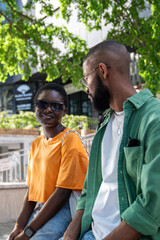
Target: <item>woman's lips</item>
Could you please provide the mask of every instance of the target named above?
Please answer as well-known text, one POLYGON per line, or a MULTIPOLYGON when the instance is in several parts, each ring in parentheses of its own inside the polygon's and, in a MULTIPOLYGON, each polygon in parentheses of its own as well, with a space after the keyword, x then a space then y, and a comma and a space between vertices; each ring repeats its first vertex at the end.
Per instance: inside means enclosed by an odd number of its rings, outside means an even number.
POLYGON ((42 117, 48 119, 50 119, 54 117, 51 115, 44 115, 43 113, 42 117))

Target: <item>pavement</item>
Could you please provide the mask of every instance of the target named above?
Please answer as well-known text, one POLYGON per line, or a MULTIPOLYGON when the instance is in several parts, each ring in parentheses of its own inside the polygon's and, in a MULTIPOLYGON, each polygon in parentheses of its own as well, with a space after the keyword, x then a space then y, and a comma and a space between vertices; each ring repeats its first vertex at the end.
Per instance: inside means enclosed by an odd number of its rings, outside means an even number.
POLYGON ((15 223, 16 222, 9 222, 7 223, 0 223, 0 240, 7 240, 8 235, 10 234, 14 227, 15 223))

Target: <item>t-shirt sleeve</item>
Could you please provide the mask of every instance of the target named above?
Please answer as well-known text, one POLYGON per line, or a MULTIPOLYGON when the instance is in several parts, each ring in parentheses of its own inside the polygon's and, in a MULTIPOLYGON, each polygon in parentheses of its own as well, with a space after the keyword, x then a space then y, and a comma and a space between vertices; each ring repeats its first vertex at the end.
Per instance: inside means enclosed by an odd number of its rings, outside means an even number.
POLYGON ((26 183, 29 187, 31 182, 31 178, 32 170, 31 172, 32 166, 32 156, 34 151, 35 145, 34 147, 34 142, 33 140, 31 150, 29 156, 27 170, 26 183))
POLYGON ((30 153, 28 163, 27 172, 26 183, 29 187, 30 186, 30 182, 31 170, 31 151, 30 153))
POLYGON ((74 190, 82 190, 87 171, 88 165, 88 159, 86 151, 83 145, 79 136, 74 132, 70 132, 65 136, 61 150, 61 162, 56 186, 59 187, 66 188, 74 190))

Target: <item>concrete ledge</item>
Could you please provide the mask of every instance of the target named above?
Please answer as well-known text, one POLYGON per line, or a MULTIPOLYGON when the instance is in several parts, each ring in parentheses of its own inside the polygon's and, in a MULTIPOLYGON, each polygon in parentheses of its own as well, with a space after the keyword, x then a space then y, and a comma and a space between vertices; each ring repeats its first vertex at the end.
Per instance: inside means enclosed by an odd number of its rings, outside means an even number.
POLYGON ((40 133, 39 129, 33 128, 35 129, 13 129, 15 128, 11 129, 4 129, 0 128, 0 134, 3 135, 7 135, 5 134, 10 135, 40 135, 40 133))
POLYGON ((9 222, 16 221, 22 207, 24 197, 26 193, 28 187, 24 184, 26 183, 0 183, 0 223, 4 223, 9 222))
POLYGON ((12 183, 8 182, 2 182, 4 183, 0 183, 0 190, 3 189, 10 189, 19 188, 17 189, 22 188, 27 188, 26 183, 24 182, 19 182, 15 183, 17 182, 12 183))

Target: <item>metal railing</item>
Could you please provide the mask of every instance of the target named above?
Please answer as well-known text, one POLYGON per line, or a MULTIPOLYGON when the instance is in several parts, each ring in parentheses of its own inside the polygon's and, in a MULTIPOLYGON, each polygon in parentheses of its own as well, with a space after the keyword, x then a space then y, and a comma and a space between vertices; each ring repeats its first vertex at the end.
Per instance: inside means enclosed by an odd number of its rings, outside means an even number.
POLYGON ((93 133, 94 134, 89 134, 83 137, 82 138, 84 144, 87 152, 88 153, 88 157, 91 149, 92 142, 95 134, 93 133))
MULTIPOLYGON (((26 178, 27 168, 28 164, 28 160, 30 151, 29 149, 22 149, 18 151, 14 151, 0 154, 0 182, 25 182, 26 178)), ((89 155, 94 134, 88 134, 90 135, 83 136, 82 139, 88 154, 89 155)))
POLYGON ((25 150, 26 149, 22 149, 18 151, 7 152, 7 153, 0 154, 0 182, 21 182, 25 181, 26 177, 27 168, 29 153, 29 149, 25 150))

